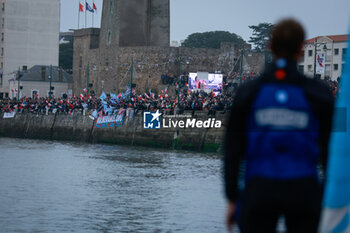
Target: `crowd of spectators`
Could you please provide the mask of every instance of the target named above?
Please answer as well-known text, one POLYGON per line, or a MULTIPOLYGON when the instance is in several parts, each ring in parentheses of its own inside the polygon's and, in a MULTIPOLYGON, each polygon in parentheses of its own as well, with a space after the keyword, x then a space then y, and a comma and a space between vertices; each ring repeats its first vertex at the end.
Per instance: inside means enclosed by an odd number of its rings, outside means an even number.
MULTIPOLYGON (((16 98, 10 99, 4 99, 0 100, 0 112, 11 112, 15 111, 21 113, 48 114, 72 114, 77 111, 86 111, 91 112, 95 111, 105 115, 114 113, 121 109, 133 109, 136 113, 139 111, 154 111, 159 110, 166 114, 173 114, 176 110, 180 113, 187 111, 208 111, 208 115, 215 115, 217 111, 224 113, 230 109, 234 97, 234 93, 237 88, 238 84, 233 83, 224 87, 224 94, 207 93, 203 91, 190 92, 187 88, 182 88, 179 94, 176 88, 176 96, 169 96, 166 91, 161 91, 158 96, 151 92, 147 94, 137 94, 134 92, 128 95, 106 95, 102 98, 97 96, 90 96, 90 95, 68 98, 27 98, 25 97, 18 100, 16 98)), ((335 95, 339 92, 338 81, 326 80, 335 95)))
POLYGON ((166 114, 174 113, 177 109, 180 113, 187 110, 196 111, 207 110, 210 115, 214 115, 218 111, 225 112, 230 108, 232 101, 232 95, 215 95, 212 93, 205 93, 204 91, 192 92, 184 91, 180 92, 180 96, 168 96, 165 90, 157 96, 153 93, 137 95, 122 96, 118 95, 115 99, 115 95, 107 95, 103 98, 96 96, 90 97, 84 96, 68 98, 36 98, 6 99, 0 100, 0 112, 11 112, 16 111, 20 113, 49 114, 72 114, 77 111, 99 112, 104 115, 116 113, 120 109, 126 109, 130 108, 135 110, 135 112, 142 111, 154 111, 159 110, 166 114))
POLYGON ((176 76, 175 76, 168 74, 162 74, 161 77, 161 83, 164 85, 180 85, 180 88, 186 86, 189 82, 189 75, 185 73, 183 73, 180 77, 180 81, 179 78, 176 76))
POLYGON ((340 80, 341 78, 340 77, 336 80, 338 81, 332 80, 330 78, 326 78, 326 81, 330 87, 332 91, 334 96, 336 97, 340 91, 339 86, 340 80))

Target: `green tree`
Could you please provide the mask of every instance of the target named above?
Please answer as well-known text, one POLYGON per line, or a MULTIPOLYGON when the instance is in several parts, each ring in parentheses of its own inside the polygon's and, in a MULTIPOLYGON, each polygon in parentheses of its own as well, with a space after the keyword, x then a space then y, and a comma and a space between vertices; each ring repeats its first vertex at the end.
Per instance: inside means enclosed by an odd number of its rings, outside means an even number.
POLYGON ((257 50, 262 52, 267 51, 268 43, 271 37, 271 33, 274 25, 270 23, 261 23, 257 25, 252 25, 248 27, 253 30, 252 36, 250 38, 249 42, 254 44, 256 49, 257 50))
POLYGON ((246 42, 239 36, 234 33, 231 33, 227 31, 209 31, 211 32, 198 33, 194 33, 188 36, 184 42, 182 44, 183 47, 200 48, 212 48, 219 49, 220 47, 221 42, 232 42, 236 44, 242 44, 246 42))
POLYGON ((73 39, 68 42, 70 43, 63 43, 59 45, 59 66, 65 70, 72 70, 73 62, 73 39))

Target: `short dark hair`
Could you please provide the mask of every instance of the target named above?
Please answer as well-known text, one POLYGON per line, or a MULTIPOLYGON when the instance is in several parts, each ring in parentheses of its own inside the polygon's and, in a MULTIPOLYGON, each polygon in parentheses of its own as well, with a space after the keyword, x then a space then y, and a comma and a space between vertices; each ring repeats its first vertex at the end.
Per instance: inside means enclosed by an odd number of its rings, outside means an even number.
POLYGON ((284 19, 279 22, 273 27, 271 40, 270 43, 271 49, 274 54, 279 57, 283 57, 289 59, 293 59, 294 57, 299 51, 304 41, 305 37, 305 33, 303 28, 300 23, 293 19, 284 19))

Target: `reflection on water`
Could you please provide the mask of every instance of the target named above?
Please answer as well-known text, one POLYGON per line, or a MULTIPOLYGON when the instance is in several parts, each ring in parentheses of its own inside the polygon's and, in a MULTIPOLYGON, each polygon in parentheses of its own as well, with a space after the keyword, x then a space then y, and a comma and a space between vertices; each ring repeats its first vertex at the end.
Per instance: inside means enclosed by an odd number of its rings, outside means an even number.
POLYGON ((178 153, 166 151, 157 151, 141 148, 131 148, 116 146, 79 144, 29 140, 0 138, 0 232, 186 232, 225 232, 224 219, 225 205, 222 189, 222 182, 220 174, 221 162, 218 156, 189 153, 178 153))

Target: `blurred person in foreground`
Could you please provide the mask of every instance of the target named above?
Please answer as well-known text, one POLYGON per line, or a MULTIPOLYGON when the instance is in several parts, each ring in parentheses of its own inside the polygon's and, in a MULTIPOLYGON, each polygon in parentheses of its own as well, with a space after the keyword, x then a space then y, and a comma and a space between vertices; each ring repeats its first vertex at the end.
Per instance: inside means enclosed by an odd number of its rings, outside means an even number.
POLYGON ((276 227, 279 217, 284 216, 288 233, 312 233, 317 231, 320 215, 323 188, 319 176, 319 164, 325 170, 327 162, 328 144, 330 133, 334 100, 330 88, 322 81, 308 78, 297 71, 297 61, 301 54, 305 35, 303 28, 298 22, 292 19, 285 19, 276 24, 272 32, 270 47, 274 56, 273 62, 258 79, 246 83, 239 88, 233 103, 227 129, 225 142, 224 173, 225 189, 228 202, 226 221, 228 230, 232 231, 232 226, 237 223, 242 233, 253 232, 261 233, 266 232, 271 233, 276 231, 276 227), (241 169, 244 173, 244 188, 238 188, 239 172, 243 160, 245 167, 241 169))

